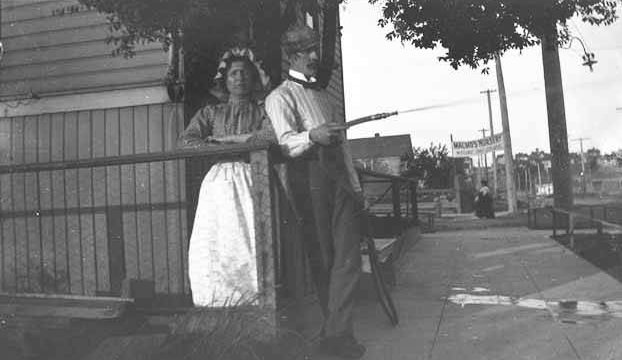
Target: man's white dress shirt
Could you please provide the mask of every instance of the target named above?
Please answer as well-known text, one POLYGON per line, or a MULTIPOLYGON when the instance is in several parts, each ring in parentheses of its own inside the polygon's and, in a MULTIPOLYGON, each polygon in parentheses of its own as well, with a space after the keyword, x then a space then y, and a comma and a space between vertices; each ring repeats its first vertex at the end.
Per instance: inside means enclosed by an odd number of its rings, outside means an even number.
MULTIPOLYGON (((297 82, 287 79, 266 98, 266 110, 274 128, 278 141, 286 155, 293 157, 299 157, 315 145, 308 136, 310 130, 326 123, 342 123, 335 107, 327 91, 323 89, 308 88, 297 82)), ((360 183, 351 158, 351 153, 346 139, 341 146, 351 185, 354 191, 361 191, 360 183)), ((299 72, 290 70, 288 75, 304 82, 311 82, 315 79, 307 80, 304 75, 299 72)))

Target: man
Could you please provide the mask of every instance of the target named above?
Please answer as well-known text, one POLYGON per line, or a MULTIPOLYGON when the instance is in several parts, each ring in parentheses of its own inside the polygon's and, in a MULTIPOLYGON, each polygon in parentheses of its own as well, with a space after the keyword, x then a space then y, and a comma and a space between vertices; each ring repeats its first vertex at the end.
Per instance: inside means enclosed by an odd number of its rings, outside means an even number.
POLYGON ((345 125, 339 121, 336 107, 332 103, 326 90, 318 88, 315 83, 319 62, 319 36, 311 27, 297 26, 286 32, 283 38, 283 46, 289 61, 289 73, 287 79, 266 98, 266 110, 271 120, 278 140, 285 154, 293 159, 289 162, 290 181, 297 207, 303 212, 303 228, 306 248, 324 317, 320 346, 326 352, 346 358, 361 358, 366 348, 358 343, 353 336, 353 324, 352 315, 354 295, 360 276, 361 268, 360 244, 361 234, 358 218, 361 212, 360 197, 361 189, 344 136, 345 125))

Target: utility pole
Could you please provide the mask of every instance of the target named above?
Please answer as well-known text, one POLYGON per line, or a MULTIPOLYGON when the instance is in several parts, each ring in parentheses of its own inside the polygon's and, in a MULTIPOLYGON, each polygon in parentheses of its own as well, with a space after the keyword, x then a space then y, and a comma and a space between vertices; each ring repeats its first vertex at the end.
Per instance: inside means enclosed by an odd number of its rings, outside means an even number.
POLYGON ((506 196, 508 204, 508 211, 514 214, 518 211, 516 198, 516 194, 514 170, 512 148, 509 123, 505 88, 503 76, 501 60, 499 54, 495 54, 496 72, 500 103, 504 145, 504 155, 506 175, 506 196))
MULTIPOLYGON (((481 155, 483 155, 485 168, 485 178, 487 182, 488 180, 488 170, 487 157, 487 153, 485 152, 481 155)), ((478 131, 482 132, 482 139, 485 139, 486 137, 486 133, 487 129, 483 128, 478 131)))
POLYGON ((582 138, 573 139, 572 141, 579 141, 580 145, 580 149, 581 171, 581 181, 582 191, 585 196, 586 190, 586 178, 585 159, 583 147, 583 141, 586 140, 591 140, 588 138, 584 138, 580 137, 582 138))
POLYGON ((562 80, 557 36, 556 22, 552 19, 541 40, 542 55, 549 131, 549 139, 552 158, 552 171, 554 194, 554 207, 570 210, 573 205, 573 184, 569 161, 569 153, 562 80))
MULTIPOLYGON (((493 116, 492 113, 491 99, 490 95, 492 92, 496 92, 496 90, 488 89, 486 91, 482 91, 479 93, 486 93, 487 95, 488 110, 489 112, 490 132, 491 136, 494 136, 493 116)), ((494 150, 492 152, 493 181, 494 185, 492 190, 493 192, 493 196, 496 196, 497 190, 497 182, 496 159, 496 154, 494 150)))

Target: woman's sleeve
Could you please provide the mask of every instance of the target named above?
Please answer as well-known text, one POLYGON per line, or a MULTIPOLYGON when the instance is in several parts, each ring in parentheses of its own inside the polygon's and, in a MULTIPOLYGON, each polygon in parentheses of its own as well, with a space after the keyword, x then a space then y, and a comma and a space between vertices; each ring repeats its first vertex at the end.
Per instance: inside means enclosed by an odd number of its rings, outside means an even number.
POLYGON ((178 148, 189 148, 202 146, 207 143, 207 139, 213 132, 213 121, 209 107, 204 107, 195 114, 186 128, 179 137, 177 144, 178 148))
POLYGON ((274 129, 270 120, 265 111, 261 111, 262 116, 260 128, 252 133, 251 137, 246 142, 250 142, 267 141, 273 143, 277 143, 277 140, 274 129))

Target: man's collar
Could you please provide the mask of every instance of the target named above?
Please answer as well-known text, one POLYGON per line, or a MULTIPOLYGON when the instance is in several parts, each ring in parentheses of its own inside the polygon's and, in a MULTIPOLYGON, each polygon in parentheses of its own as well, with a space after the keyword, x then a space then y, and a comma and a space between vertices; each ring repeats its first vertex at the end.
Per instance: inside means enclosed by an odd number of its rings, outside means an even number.
POLYGON ((298 71, 291 69, 289 71, 289 76, 295 79, 308 83, 314 83, 318 80, 313 76, 308 78, 304 74, 298 71))

